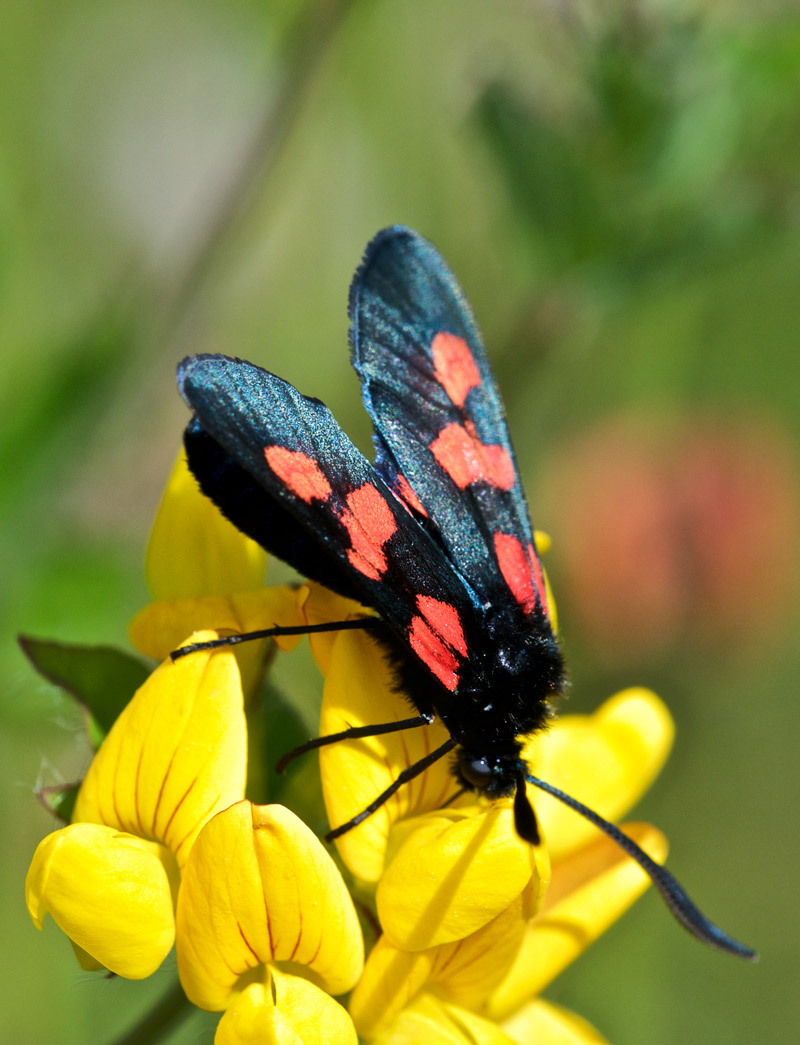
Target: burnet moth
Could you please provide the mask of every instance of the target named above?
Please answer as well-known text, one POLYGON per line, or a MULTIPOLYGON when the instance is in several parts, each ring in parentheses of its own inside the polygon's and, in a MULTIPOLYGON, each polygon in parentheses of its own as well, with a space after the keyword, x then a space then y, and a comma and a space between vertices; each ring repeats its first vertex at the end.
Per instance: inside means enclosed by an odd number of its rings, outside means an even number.
POLYGON ((621 831, 574 798, 533 775, 522 756, 524 738, 546 727, 566 679, 561 654, 551 623, 546 586, 500 399, 472 312, 456 280, 435 248, 413 230, 398 226, 382 230, 369 244, 351 287, 349 305, 352 362, 361 380, 363 400, 374 425, 375 460, 371 464, 346 436, 322 401, 301 395, 291 384, 251 363, 215 354, 185 358, 178 370, 179 390, 194 415, 184 435, 189 464, 203 491, 238 528, 302 574, 377 611, 380 616, 297 628, 277 628, 218 641, 227 644, 250 637, 367 627, 394 657, 402 688, 416 713, 403 721, 354 728, 308 742, 283 759, 336 741, 426 726, 438 716, 451 735, 445 743, 408 769, 362 812, 330 832, 329 839, 345 833, 375 811, 394 791, 447 753, 454 752, 453 771, 460 786, 494 798, 514 795, 514 823, 519 837, 535 845, 539 840, 536 818, 526 794, 526 782, 554 796, 605 832, 645 870, 679 922, 706 944, 750 960, 756 955, 708 920, 691 901, 676 880, 621 831))

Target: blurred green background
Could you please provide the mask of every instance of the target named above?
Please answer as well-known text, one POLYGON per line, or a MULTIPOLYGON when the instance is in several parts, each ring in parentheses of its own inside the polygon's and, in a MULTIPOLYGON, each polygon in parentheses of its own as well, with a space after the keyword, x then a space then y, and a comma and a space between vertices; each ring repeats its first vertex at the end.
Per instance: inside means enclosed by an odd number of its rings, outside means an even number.
MULTIPOLYGON (((502 392, 535 523, 555 537, 549 560, 572 677, 571 710, 589 710, 616 689, 639 682, 662 693, 677 719, 678 741, 669 767, 634 815, 661 825, 672 841, 671 867, 709 915, 762 953, 756 967, 714 954, 684 935, 650 894, 550 988, 548 996, 586 1016, 615 1044, 796 1042, 800 1023, 797 811, 800 655, 797 641, 797 444, 800 421, 800 14, 792 3, 635 2, 281 2, 184 0, 6 0, 0 44, 0 352, 0 508, 3 547, 1 761, 4 777, 4 974, 0 980, 0 1038, 11 1043, 114 1041, 167 988, 173 959, 153 982, 133 984, 82 974, 52 921, 38 934, 23 908, 23 877, 35 845, 55 824, 37 802, 35 787, 79 776, 88 760, 76 711, 29 669, 14 643, 15 632, 124 645, 127 619, 147 600, 141 565, 148 528, 187 416, 174 390, 174 364, 188 352, 220 351, 253 359, 324 399, 361 446, 369 445, 369 427, 347 359, 345 302, 349 281, 367 239, 386 223, 410 223, 438 244, 462 282, 482 326, 502 392)), ((309 702, 314 681, 301 653, 281 661, 280 685, 309 702)), ((174 1036, 176 1041, 211 1041, 216 1020, 197 1014, 174 1036)))

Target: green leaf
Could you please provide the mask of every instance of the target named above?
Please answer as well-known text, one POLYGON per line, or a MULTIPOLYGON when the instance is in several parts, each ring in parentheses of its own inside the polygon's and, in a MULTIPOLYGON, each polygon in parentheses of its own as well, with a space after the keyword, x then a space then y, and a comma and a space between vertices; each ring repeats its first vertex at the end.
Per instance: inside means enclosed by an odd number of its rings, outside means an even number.
POLYGON ((67 692, 86 708, 89 719, 87 730, 91 744, 97 747, 136 690, 144 683, 150 672, 149 668, 136 658, 113 647, 66 644, 22 636, 19 641, 24 652, 36 670, 47 679, 67 692))

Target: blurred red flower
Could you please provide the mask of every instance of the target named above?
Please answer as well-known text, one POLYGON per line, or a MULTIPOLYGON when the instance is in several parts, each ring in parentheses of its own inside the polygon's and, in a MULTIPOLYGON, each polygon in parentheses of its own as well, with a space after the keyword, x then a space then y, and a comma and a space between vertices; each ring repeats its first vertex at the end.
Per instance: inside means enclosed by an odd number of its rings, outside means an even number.
POLYGON ((794 446, 775 423, 749 418, 666 420, 620 415, 597 424, 555 455, 556 470, 545 486, 553 509, 548 518, 557 537, 561 576, 556 575, 556 594, 571 621, 568 627, 593 645, 603 657, 634 660, 664 655, 679 642, 735 652, 756 645, 777 627, 797 588, 798 497, 794 446))

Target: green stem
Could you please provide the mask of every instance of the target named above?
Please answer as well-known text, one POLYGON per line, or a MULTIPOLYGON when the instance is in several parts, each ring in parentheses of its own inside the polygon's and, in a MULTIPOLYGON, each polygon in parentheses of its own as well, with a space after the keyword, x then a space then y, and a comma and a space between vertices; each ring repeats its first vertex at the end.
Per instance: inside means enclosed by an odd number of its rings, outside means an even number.
POLYGON ((194 1010, 183 991, 180 983, 176 982, 154 1007, 132 1029, 113 1041, 112 1045, 154 1045, 166 1037, 178 1023, 186 1019, 194 1010))

